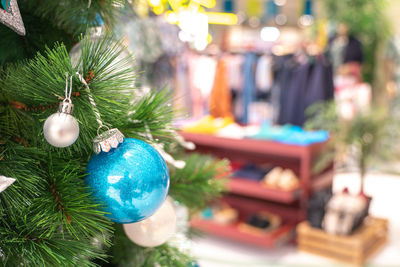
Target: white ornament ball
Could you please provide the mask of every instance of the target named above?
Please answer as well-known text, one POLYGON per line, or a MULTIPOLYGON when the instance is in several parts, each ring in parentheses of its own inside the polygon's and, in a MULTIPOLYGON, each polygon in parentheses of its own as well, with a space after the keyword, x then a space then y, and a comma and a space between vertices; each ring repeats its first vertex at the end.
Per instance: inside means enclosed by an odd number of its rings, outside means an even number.
POLYGON ((168 198, 157 211, 153 215, 146 219, 136 223, 128 224, 123 224, 124 230, 127 235, 132 241, 138 245, 145 247, 155 247, 163 244, 175 234, 176 230, 176 216, 173 204, 168 198))
POLYGON ((69 146, 73 144, 77 139, 79 135, 79 125, 76 119, 72 115, 58 112, 53 114, 49 117, 45 121, 43 129, 45 138, 47 142, 56 147, 60 147, 60 148, 69 146))

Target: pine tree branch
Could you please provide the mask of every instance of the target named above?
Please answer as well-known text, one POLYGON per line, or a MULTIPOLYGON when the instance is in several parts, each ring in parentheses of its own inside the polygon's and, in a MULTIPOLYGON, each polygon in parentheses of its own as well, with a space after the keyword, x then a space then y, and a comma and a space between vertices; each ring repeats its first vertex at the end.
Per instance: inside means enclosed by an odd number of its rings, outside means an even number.
MULTIPOLYGON (((74 116, 80 122, 80 136, 75 144, 65 149, 52 148, 44 139, 42 129, 44 120, 53 113, 64 93, 65 73, 73 74, 79 72, 86 80, 104 123, 122 130, 126 136, 147 140, 147 130, 159 141, 170 142, 173 135, 172 120, 174 114, 170 103, 170 95, 166 89, 143 96, 134 85, 136 77, 132 57, 120 43, 109 35, 96 39, 85 38, 81 43, 78 59, 73 65, 66 45, 57 44, 52 49, 46 48, 42 54, 37 54, 34 58, 5 67, 0 73, 0 174, 16 178, 16 182, 0 195, 0 261, 3 265, 12 266, 22 265, 35 266, 93 266, 92 258, 103 260, 107 257, 103 252, 105 246, 109 245, 109 238, 112 234, 110 223, 104 216, 103 207, 94 201, 86 189, 83 181, 85 165, 92 154, 92 140, 96 133, 98 125, 89 98, 89 92, 76 76, 73 77, 73 102, 75 106, 74 116), (25 145, 16 144, 14 139, 25 145)), ((171 196, 193 209, 204 207, 213 197, 218 196, 223 188, 221 180, 212 179, 226 171, 226 161, 219 162, 207 157, 192 154, 184 170, 171 170, 171 196)), ((177 249, 167 245, 151 249, 140 248, 129 241, 128 247, 134 250, 125 255, 131 257, 126 263, 136 266, 186 266, 192 260, 177 249)), ((72 32, 79 28, 69 17, 79 13, 85 0, 72 7, 54 7, 56 1, 45 0, 41 2, 32 1, 24 7, 38 5, 37 14, 45 18, 54 17, 58 26, 72 32)), ((94 9, 103 7, 100 1, 93 1, 94 9)), ((109 0, 105 3, 110 6, 113 2, 109 0)), ((103 12, 114 12, 110 9, 103 12)))
MULTIPOLYGON (((44 55, 39 54, 32 60, 8 68, 5 72, 4 93, 15 113, 23 113, 25 108, 15 107, 13 100, 28 108, 26 112, 30 113, 35 119, 43 123, 46 118, 52 114, 54 110, 43 108, 36 110, 30 107, 53 107, 60 101, 59 96, 63 96, 65 83, 65 73, 73 74, 78 71, 83 73, 84 77, 90 77, 89 86, 104 123, 120 129, 131 137, 145 139, 147 127, 153 135, 167 140, 172 134, 170 125, 174 114, 170 102, 170 96, 166 89, 144 96, 138 95, 139 91, 133 85, 136 78, 132 57, 119 42, 115 42, 110 35, 101 39, 95 40, 84 39, 81 46, 81 55, 76 67, 72 67, 67 51, 63 45, 58 45, 53 49, 47 49, 44 55), (132 102, 135 97, 143 97, 138 101, 132 102)), ((80 136, 76 143, 67 149, 59 149, 51 147, 44 140, 41 127, 34 124, 35 134, 28 133, 26 139, 33 137, 33 142, 47 150, 57 151, 65 156, 80 154, 87 157, 91 154, 92 140, 96 134, 98 125, 85 86, 74 76, 73 83, 75 96, 72 100, 75 106, 74 116, 80 123, 80 136)), ((9 128, 11 129, 20 129, 25 119, 9 128)), ((9 122, 9 117, 3 120, 9 122)))
POLYGON ((219 196, 225 189, 225 180, 221 178, 229 174, 229 165, 227 160, 216 160, 214 157, 197 154, 191 154, 186 160, 186 166, 182 169, 173 169, 171 172, 171 180, 170 195, 176 200, 191 209, 200 209, 205 207, 212 200, 219 196))
POLYGON ((145 134, 149 130, 154 137, 164 142, 170 142, 173 135, 172 121, 175 114, 171 106, 171 93, 166 87, 159 91, 153 91, 141 97, 139 101, 133 103, 128 114, 128 119, 125 125, 121 126, 121 130, 129 137, 141 139, 147 141, 149 141, 145 134))
MULTIPOLYGON (((16 194, 12 196, 27 199, 27 202, 22 203, 18 206, 9 205, 10 200, 8 193, 13 194, 14 186, 8 188, 4 193, 0 194, 0 249, 5 256, 2 262, 8 266, 16 266, 21 263, 31 266, 77 266, 92 266, 91 258, 105 258, 101 248, 93 241, 97 239, 102 244, 109 245, 108 238, 111 234, 110 221, 103 217, 102 207, 94 203, 85 189, 82 178, 78 176, 81 167, 78 162, 69 163, 59 159, 49 158, 49 170, 44 170, 49 176, 38 181, 42 187, 35 195, 28 199, 25 194, 16 194)), ((18 174, 15 184, 26 178, 18 174)))
POLYGON ((35 149, 22 147, 11 143, 5 143, 0 146, 3 160, 0 160, 1 173, 17 179, 15 183, 0 194, 0 250, 4 257, 1 262, 7 266, 16 266, 21 263, 31 266, 75 266, 79 262, 83 262, 82 266, 89 266, 93 265, 89 258, 105 258, 101 248, 94 244, 95 237, 102 244, 109 245, 108 238, 111 234, 110 221, 103 216, 102 207, 98 204, 94 203, 85 187, 82 178, 82 163, 78 161, 66 161, 53 155, 48 158, 46 154, 35 149), (74 260, 82 257, 81 261, 74 260))
POLYGON ((79 35, 85 32, 88 28, 101 25, 101 19, 109 29, 112 29, 114 23, 126 1, 127 0, 93 0, 89 9, 88 6, 88 1, 82 0, 19 0, 18 3, 25 26, 27 34, 23 38, 4 25, 0 24, 0 34, 2 38, 2 42, 0 42, 0 64, 11 62, 15 62, 34 57, 37 52, 43 52, 47 46, 52 47, 55 42, 63 42, 68 50, 79 40, 79 35))
POLYGON ((1 206, 8 209, 9 208, 21 209, 25 207, 27 203, 31 203, 31 199, 40 194, 45 188, 42 182, 43 181, 42 177, 43 173, 41 169, 39 160, 44 154, 36 149, 28 148, 18 145, 12 142, 5 142, 0 145, 0 174, 9 177, 18 178, 14 184, 6 190, 0 194, 0 202, 1 206))
POLYGON ((71 34, 78 34, 86 31, 87 28, 99 26, 99 18, 104 21, 104 24, 111 28, 114 24, 117 17, 121 9, 125 4, 127 0, 92 0, 89 9, 87 0, 61 0, 57 1, 49 0, 21 0, 21 9, 25 8, 31 11, 36 15, 45 18, 52 18, 53 24, 71 34))

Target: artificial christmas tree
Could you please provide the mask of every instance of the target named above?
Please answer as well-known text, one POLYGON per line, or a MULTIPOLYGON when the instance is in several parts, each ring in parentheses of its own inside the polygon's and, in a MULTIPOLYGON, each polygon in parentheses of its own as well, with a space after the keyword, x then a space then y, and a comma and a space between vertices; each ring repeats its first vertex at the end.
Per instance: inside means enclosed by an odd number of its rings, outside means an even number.
MULTIPOLYGON (((126 3, 121 0, 60 0, 19 0, 18 4, 26 30, 26 36, 21 36, 4 25, 0 25, 0 157, 0 177, 15 179, 13 183, 7 183, 0 195, 0 263, 4 266, 87 266, 104 265, 127 266, 186 266, 193 260, 180 249, 168 243, 150 248, 145 248, 133 243, 126 235, 121 224, 114 223, 108 219, 110 202, 103 202, 92 182, 85 183, 85 178, 91 176, 94 170, 86 167, 93 156, 93 138, 104 133, 106 128, 118 128, 124 135, 126 141, 139 139, 155 147, 147 157, 139 160, 137 155, 125 158, 128 163, 138 165, 136 173, 128 173, 123 179, 117 175, 113 168, 125 166, 118 154, 125 156, 136 151, 117 152, 122 142, 108 144, 109 139, 102 139, 100 155, 110 161, 97 167, 111 171, 104 176, 109 184, 105 194, 113 194, 115 201, 126 207, 125 196, 135 194, 135 198, 146 199, 152 189, 161 186, 153 180, 139 173, 152 164, 165 171, 163 160, 160 155, 167 155, 159 143, 164 143, 169 150, 178 153, 172 122, 174 112, 169 104, 169 93, 165 89, 144 94, 132 86, 137 78, 134 74, 134 60, 123 45, 112 37, 113 21, 126 3), (99 21, 104 21, 108 33, 91 38, 91 28, 99 25, 99 21), (74 136, 69 136, 71 129, 60 116, 71 117, 80 125, 72 128, 74 136), (42 128, 48 116, 57 117, 50 127, 42 128), (69 54, 70 49, 78 43, 79 56, 69 54), (57 140, 56 147, 48 143, 48 134, 57 140), (120 180, 125 180, 125 186, 119 188, 115 186, 120 180), (104 151, 104 145, 110 145, 108 152, 104 151), (133 181, 141 186, 133 188, 133 181), (66 73, 68 77, 68 85, 66 90, 66 73), (105 156, 101 153, 115 153, 105 156), (154 162, 155 157, 159 159, 159 163, 154 162)), ((212 178, 226 172, 226 162, 191 154, 184 165, 176 164, 168 165, 169 177, 161 187, 169 191, 174 200, 193 209, 204 207, 208 201, 219 194, 223 188, 221 182, 212 178)), ((163 201, 157 200, 154 210, 161 205, 163 201)), ((130 204, 135 208, 135 202, 130 204)))

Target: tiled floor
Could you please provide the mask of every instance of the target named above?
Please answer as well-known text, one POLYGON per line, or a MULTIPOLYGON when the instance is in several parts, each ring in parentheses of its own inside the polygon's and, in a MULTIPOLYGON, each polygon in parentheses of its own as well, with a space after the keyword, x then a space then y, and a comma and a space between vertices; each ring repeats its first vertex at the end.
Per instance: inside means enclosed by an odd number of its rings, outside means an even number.
MULTIPOLYGON (((286 246, 282 248, 274 250, 267 250, 245 245, 231 241, 210 236, 205 236, 192 242, 192 253, 198 260, 200 267, 234 267, 238 266, 255 267, 278 266, 292 267, 335 266, 345 266, 324 258, 297 251, 295 246, 286 246)), ((373 197, 370 212, 372 215, 390 219, 390 239, 388 245, 371 259, 368 266, 385 267, 400 267, 400 177, 375 173, 371 173, 366 177, 365 186, 365 190, 367 194, 373 197)), ((356 174, 340 174, 335 177, 333 186, 334 190, 342 190, 345 186, 349 188, 350 192, 357 192, 359 185, 359 180, 356 174)))

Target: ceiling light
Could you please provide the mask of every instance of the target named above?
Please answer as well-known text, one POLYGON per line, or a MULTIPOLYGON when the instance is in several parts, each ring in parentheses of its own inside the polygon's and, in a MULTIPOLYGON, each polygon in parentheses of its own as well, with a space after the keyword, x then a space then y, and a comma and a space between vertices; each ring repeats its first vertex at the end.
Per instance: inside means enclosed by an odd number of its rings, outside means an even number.
POLYGON ((279 37, 280 36, 280 32, 278 28, 274 27, 265 27, 261 29, 260 36, 262 40, 268 42, 272 42, 276 41, 279 37))

